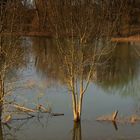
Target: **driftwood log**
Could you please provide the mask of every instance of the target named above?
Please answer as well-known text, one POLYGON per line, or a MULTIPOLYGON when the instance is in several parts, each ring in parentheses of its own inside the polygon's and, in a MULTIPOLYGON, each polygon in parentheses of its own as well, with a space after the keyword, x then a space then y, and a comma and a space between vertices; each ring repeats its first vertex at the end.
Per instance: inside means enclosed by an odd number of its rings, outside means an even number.
POLYGON ((108 121, 118 123, 133 123, 140 122, 140 116, 135 114, 128 117, 119 117, 118 114, 118 110, 114 112, 110 115, 100 116, 102 117, 97 118, 97 121, 108 121))
POLYGON ((97 118, 97 121, 116 121, 118 113, 118 110, 114 112, 113 111, 112 115, 108 115, 97 118))
POLYGON ((34 113, 40 112, 41 113, 48 113, 52 116, 62 116, 65 114, 61 113, 55 113, 51 112, 51 110, 45 108, 44 106, 40 105, 39 105, 34 109, 29 108, 22 105, 17 104, 15 103, 11 103, 13 104, 9 104, 19 111, 25 113, 26 116, 27 114, 27 117, 19 118, 15 118, 17 119, 12 118, 12 115, 10 114, 5 116, 2 120, 3 123, 6 124, 12 120, 24 120, 32 118, 38 116, 34 113))
POLYGON ((52 116, 64 116, 64 114, 62 113, 51 113, 52 116))
POLYGON ((19 110, 25 112, 37 112, 35 110, 22 106, 21 106, 17 104, 13 104, 13 108, 14 107, 19 110))

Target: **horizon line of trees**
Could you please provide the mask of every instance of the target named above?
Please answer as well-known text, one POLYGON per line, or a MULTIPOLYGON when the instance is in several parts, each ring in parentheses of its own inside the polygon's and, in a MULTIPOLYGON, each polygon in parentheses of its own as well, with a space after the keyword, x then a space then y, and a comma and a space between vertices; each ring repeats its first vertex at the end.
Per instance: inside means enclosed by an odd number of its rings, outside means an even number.
MULTIPOLYGON (((6 3, 2 6, 2 4, 1 4, 1 8, 4 7, 8 7, 6 6, 10 4, 16 5, 16 7, 19 7, 18 14, 22 21, 22 30, 20 31, 27 32, 51 32, 54 34, 54 32, 52 32, 52 21, 51 23, 50 17, 55 15, 52 15, 53 9, 56 8, 63 9, 63 7, 68 7, 73 9, 71 10, 78 9, 79 9, 80 6, 83 13, 86 12, 86 4, 90 5, 90 9, 95 9, 94 12, 97 16, 102 16, 101 14, 106 14, 105 20, 111 24, 116 21, 116 28, 114 31, 114 35, 120 35, 118 36, 129 35, 134 34, 139 32, 134 28, 140 24, 140 20, 139 16, 140 12, 140 7, 138 3, 140 3, 139 1, 135 0, 122 0, 124 1, 118 0, 104 0, 98 1, 88 0, 67 0, 69 1, 63 0, 58 0, 54 1, 46 0, 35 0, 31 1, 27 0, 11 0, 9 1, 5 0, 1 0, 0 3, 1 3, 6 3), (123 5, 123 8, 121 8, 121 5, 123 5), (104 8, 104 13, 102 11, 104 8), (20 13, 22 17, 19 15, 20 13), (53 7, 51 7, 52 4, 53 7), (118 10, 122 9, 121 10, 121 11, 118 10), (51 1, 51 5, 50 4, 51 1)), ((70 11, 65 11, 66 13, 65 14, 68 15, 70 11)), ((61 13, 64 14, 63 12, 61 13)), ((79 15, 74 15, 77 16, 79 15)), ((58 17, 53 17, 56 18, 58 17)))

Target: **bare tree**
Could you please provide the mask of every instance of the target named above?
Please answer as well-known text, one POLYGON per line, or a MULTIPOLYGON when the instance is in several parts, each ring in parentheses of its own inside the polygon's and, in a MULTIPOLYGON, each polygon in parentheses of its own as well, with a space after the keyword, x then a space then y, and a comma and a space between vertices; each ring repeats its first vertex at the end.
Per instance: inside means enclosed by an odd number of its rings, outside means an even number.
POLYGON ((33 24, 37 24, 36 27, 37 27, 39 31, 44 31, 45 28, 46 30, 47 22, 47 1, 45 0, 34 0, 35 9, 36 13, 35 15, 36 15, 32 23, 33 24))
MULTIPOLYGON (((22 31, 22 18, 23 14, 21 14, 21 11, 17 11, 21 8, 20 1, 8 1, 5 3, 0 5, 0 101, 1 107, 3 102, 5 94, 5 81, 9 72, 14 68, 19 68, 22 64, 23 66, 25 61, 24 56, 24 46, 21 46, 22 41, 21 40, 21 35, 17 33, 21 31, 22 31)), ((1 108, 2 110, 2 107, 1 108)))
POLYGON ((92 77, 96 77, 95 71, 97 63, 99 64, 101 57, 109 53, 113 48, 110 44, 110 39, 115 32, 115 28, 119 19, 125 3, 121 1, 119 3, 115 0, 111 1, 103 0, 99 2, 94 2, 90 0, 66 0, 68 1, 63 0, 59 1, 59 0, 54 1, 48 0, 47 3, 48 21, 52 31, 56 38, 57 42, 58 51, 61 55, 61 60, 63 64, 63 68, 65 72, 65 81, 72 96, 73 112, 75 122, 79 122, 81 118, 83 99, 92 77), (113 7, 117 6, 117 8, 113 15, 111 15, 112 9, 109 8, 111 3, 113 7), (84 71, 86 67, 88 67, 88 71, 86 75, 84 75, 84 71), (90 52, 89 55, 91 55, 88 60, 85 56, 89 54, 87 53, 90 52))
MULTIPOLYGON (((120 25, 119 24, 122 19, 122 13, 125 13, 127 8, 124 9, 128 1, 119 1, 115 0, 111 1, 106 0, 98 1, 94 1, 94 2, 90 0, 86 1, 82 0, 60 0, 62 1, 56 0, 57 1, 47 0, 47 18, 49 30, 51 31, 54 36, 56 40, 55 39, 56 50, 58 58, 50 56, 52 54, 46 53, 47 49, 45 49, 45 54, 41 52, 40 58, 37 57, 36 62, 43 71, 50 69, 49 71, 46 71, 51 73, 53 66, 57 69, 57 72, 61 70, 61 74, 57 74, 57 77, 63 77, 63 81, 67 86, 72 97, 73 114, 75 122, 79 122, 81 118, 82 108, 83 102, 83 98, 90 83, 91 79, 96 78, 96 74, 97 66, 102 64, 108 59, 108 55, 114 48, 116 44, 112 44, 110 40, 112 36, 114 36, 118 29, 120 25), (52 61, 47 58, 51 58, 55 59, 55 67, 52 61), (38 61, 40 61, 43 60, 44 64, 39 64, 38 61), (47 59, 47 62, 44 62, 44 59, 47 59), (60 66, 56 65, 58 61, 60 66), (48 54, 49 56, 44 56, 48 54), (43 65, 46 64, 46 67, 43 65)), ((39 54, 42 48, 36 48, 36 52, 39 54)))

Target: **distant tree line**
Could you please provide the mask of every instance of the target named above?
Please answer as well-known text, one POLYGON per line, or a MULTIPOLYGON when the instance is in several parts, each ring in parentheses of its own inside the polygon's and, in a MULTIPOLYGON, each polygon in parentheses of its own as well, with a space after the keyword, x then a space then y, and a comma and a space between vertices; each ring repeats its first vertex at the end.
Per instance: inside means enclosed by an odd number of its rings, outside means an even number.
MULTIPOLYGON (((0 2, 1 8, 3 7, 7 7, 6 5, 16 5, 16 7, 19 7, 17 14, 18 14, 20 21, 17 21, 22 23, 22 25, 20 25, 20 30, 28 32, 31 31, 38 31, 47 32, 52 31, 52 18, 53 18, 57 21, 58 16, 62 17, 61 21, 64 22, 65 18, 69 15, 71 11, 76 12, 76 10, 75 9, 84 11, 83 12, 79 14, 85 14, 87 11, 86 7, 89 5, 90 11, 95 12, 93 13, 97 15, 95 16, 105 17, 105 21, 110 21, 110 24, 115 24, 116 28, 115 30, 114 28, 114 34, 117 35, 128 35, 134 33, 133 28, 134 28, 140 24, 140 20, 139 16, 140 12, 140 2, 137 0, 102 0, 98 1, 88 0, 57 0, 53 1, 49 0, 35 0, 31 2, 32 1, 26 0, 1 0, 0 2), (57 10, 57 13, 54 13, 54 10, 57 10), (62 11, 62 9, 67 11, 62 11), (22 26, 22 30, 21 29, 22 26)), ((80 15, 78 15, 79 11, 77 14, 71 16, 78 19, 80 15)), ((10 6, 9 10, 10 11, 11 6, 10 6)))

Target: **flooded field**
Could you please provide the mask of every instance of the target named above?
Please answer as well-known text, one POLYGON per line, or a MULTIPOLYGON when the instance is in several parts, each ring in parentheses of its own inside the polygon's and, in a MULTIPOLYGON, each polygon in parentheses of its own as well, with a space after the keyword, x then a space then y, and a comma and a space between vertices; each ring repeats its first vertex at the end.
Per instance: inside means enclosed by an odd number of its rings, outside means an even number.
MULTIPOLYGON (((3 116, 10 115, 11 119, 5 124, 1 123, 1 140, 36 140, 40 139, 45 140, 55 140, 56 138, 59 140, 94 140, 92 139, 101 140, 101 139, 108 140, 140 140, 140 122, 122 121, 116 123, 105 121, 97 121, 98 117, 110 114, 116 110, 118 110, 118 117, 125 118, 134 115, 140 116, 140 92, 139 94, 140 86, 140 43, 118 43, 113 50, 107 57, 107 61, 101 65, 97 65, 94 71, 94 77, 91 79, 85 94, 84 95, 81 123, 75 124, 73 119, 71 95, 65 82, 65 78, 64 71, 62 66, 63 60, 59 59, 58 53, 53 45, 52 40, 48 39, 43 39, 27 38, 28 46, 28 50, 29 60, 25 67, 21 70, 13 70, 9 75, 11 81, 15 81, 12 85, 12 87, 18 86, 11 94, 6 96, 7 100, 31 109, 34 109, 40 105, 51 111, 48 113, 42 113, 40 110, 32 114, 35 116, 29 116, 28 114, 20 112, 14 113, 11 111, 15 110, 11 107, 6 107, 6 111, 3 112, 3 116), (58 114, 65 114, 59 116, 58 114), (53 113, 56 113, 54 116, 53 113)), ((86 56, 90 58, 90 55, 86 56)), ((88 71, 88 67, 85 73, 88 71)))

